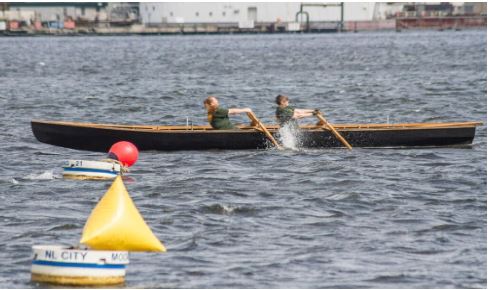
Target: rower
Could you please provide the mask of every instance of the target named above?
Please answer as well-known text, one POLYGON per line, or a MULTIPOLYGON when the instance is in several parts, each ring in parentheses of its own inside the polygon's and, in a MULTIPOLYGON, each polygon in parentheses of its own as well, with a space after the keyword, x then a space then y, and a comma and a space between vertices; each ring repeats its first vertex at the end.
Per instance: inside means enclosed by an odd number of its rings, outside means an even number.
POLYGON ((284 95, 278 95, 276 98, 276 103, 278 106, 276 110, 276 117, 280 126, 290 125, 295 128, 299 128, 297 120, 302 118, 314 116, 318 113, 318 110, 306 109, 297 109, 289 105, 289 98, 284 95))
POLYGON ((207 110, 208 114, 208 120, 213 129, 222 130, 236 129, 236 127, 231 123, 229 119, 229 115, 235 114, 246 113, 252 113, 252 110, 249 108, 235 108, 227 109, 219 107, 219 103, 216 97, 212 96, 208 96, 204 101, 204 105, 207 110))

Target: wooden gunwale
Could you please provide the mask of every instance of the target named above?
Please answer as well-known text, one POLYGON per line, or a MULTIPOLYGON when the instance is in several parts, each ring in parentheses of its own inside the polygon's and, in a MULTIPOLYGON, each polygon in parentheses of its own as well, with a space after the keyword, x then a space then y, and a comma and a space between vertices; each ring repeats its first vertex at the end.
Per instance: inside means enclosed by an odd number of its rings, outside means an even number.
MULTIPOLYGON (((214 130, 209 126, 204 125, 192 126, 177 125, 173 126, 143 125, 125 125, 111 124, 89 123, 84 123, 57 121, 32 120, 33 123, 38 123, 54 125, 68 126, 85 127, 103 129, 136 131, 159 132, 169 131, 174 132, 190 132, 194 131, 223 132, 223 131, 236 132, 235 130, 214 130)), ((350 123, 344 124, 332 124, 337 130, 346 131, 368 131, 391 130, 431 129, 438 128, 472 127, 480 126, 484 123, 481 122, 447 122, 445 123, 410 123, 388 124, 354 124, 350 123)), ((303 125, 299 128, 315 131, 323 130, 323 127, 316 125, 303 125)), ((256 126, 242 125, 237 127, 245 132, 247 130, 252 131, 258 130, 256 126)), ((265 125, 267 129, 275 131, 280 128, 278 125, 265 125)))

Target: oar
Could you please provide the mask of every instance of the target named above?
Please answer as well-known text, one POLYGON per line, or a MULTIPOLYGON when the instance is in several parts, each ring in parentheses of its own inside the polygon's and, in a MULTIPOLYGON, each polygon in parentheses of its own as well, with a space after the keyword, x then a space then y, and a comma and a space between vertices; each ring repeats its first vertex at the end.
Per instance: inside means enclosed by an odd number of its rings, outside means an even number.
POLYGON ((282 147, 275 139, 267 129, 260 121, 253 112, 248 112, 247 114, 250 119, 251 119, 252 123, 257 125, 271 142, 275 145, 276 148, 280 150, 283 149, 282 147))
POLYGON ((342 136, 323 116, 319 110, 316 115, 316 116, 320 121, 323 125, 328 127, 340 142, 350 150, 352 150, 352 147, 342 136))

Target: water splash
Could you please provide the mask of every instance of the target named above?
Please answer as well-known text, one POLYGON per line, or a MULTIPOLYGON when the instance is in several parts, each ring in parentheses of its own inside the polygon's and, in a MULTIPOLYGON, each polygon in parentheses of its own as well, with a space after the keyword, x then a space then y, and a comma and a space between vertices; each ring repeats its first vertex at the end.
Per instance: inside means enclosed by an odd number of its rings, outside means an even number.
POLYGON ((48 170, 50 171, 46 171, 40 174, 29 174, 29 175, 25 177, 25 179, 34 180, 51 180, 55 179, 55 177, 53 171, 54 170, 48 170))
POLYGON ((299 150, 302 144, 301 139, 301 135, 298 127, 288 124, 283 126, 279 129, 279 139, 282 145, 287 149, 295 150, 299 150))

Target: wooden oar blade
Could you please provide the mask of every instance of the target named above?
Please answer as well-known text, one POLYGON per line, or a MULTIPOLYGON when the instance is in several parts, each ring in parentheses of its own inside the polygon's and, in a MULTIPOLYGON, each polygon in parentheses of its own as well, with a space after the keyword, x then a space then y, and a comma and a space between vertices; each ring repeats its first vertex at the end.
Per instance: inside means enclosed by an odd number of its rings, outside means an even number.
POLYGON ((273 144, 276 148, 280 150, 283 149, 282 147, 275 139, 272 135, 267 129, 260 121, 253 112, 248 112, 247 114, 250 119, 252 122, 252 123, 257 125, 265 135, 273 144))
POLYGON ((342 144, 350 150, 352 150, 352 146, 348 143, 338 131, 324 118, 320 112, 319 111, 316 115, 316 116, 324 126, 328 127, 330 130, 342 144))

